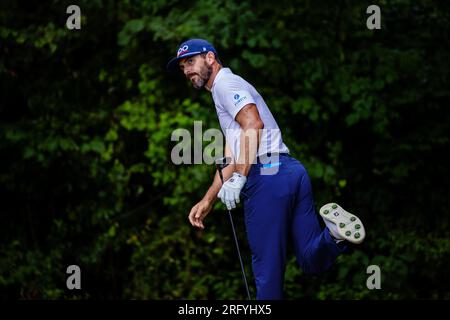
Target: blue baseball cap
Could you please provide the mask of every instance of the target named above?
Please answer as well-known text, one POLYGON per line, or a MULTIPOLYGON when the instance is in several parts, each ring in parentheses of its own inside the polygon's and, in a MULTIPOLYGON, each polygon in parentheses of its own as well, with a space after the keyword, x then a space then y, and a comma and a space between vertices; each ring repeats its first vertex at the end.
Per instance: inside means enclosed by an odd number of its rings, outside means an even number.
POLYGON ((202 39, 191 39, 182 43, 179 48, 177 52, 177 56, 169 61, 167 65, 167 70, 171 72, 178 70, 178 63, 181 59, 203 53, 206 53, 210 51, 214 53, 217 58, 217 52, 213 46, 207 41, 202 39))

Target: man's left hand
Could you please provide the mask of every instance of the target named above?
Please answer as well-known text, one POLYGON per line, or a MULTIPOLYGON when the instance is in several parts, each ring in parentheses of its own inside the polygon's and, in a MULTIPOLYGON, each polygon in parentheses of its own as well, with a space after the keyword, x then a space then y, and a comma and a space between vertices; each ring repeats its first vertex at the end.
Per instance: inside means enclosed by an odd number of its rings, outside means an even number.
POLYGON ((236 207, 236 203, 240 202, 239 196, 241 191, 247 180, 246 177, 236 172, 234 172, 232 176, 224 183, 218 194, 218 196, 221 200, 227 207, 228 211, 236 207))

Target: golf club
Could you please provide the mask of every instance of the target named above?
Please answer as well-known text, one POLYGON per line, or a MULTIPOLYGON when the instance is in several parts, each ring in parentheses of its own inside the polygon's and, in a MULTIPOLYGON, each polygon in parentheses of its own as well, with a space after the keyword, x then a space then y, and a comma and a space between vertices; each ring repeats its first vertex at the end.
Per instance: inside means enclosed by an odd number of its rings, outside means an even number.
MULTIPOLYGON (((232 229, 236 247, 241 267, 244 282, 247 294, 249 300, 251 300, 249 289, 245 272, 244 265, 242 260, 239 246, 232 217, 231 210, 228 210, 229 217, 232 229)), ((219 175, 223 186, 224 181, 223 178, 222 169, 228 166, 231 162, 231 158, 229 157, 224 157, 216 160, 216 167, 219 172, 219 175)))

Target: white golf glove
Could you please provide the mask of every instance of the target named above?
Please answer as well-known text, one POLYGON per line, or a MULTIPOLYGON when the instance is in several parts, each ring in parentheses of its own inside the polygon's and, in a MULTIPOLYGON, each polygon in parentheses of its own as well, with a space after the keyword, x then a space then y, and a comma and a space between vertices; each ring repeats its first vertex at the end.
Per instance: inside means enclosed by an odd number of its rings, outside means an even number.
POLYGON ((232 176, 224 183, 218 194, 218 196, 221 200, 227 207, 228 211, 236 207, 236 203, 240 202, 239 196, 241 191, 247 180, 246 177, 236 172, 234 172, 232 176))

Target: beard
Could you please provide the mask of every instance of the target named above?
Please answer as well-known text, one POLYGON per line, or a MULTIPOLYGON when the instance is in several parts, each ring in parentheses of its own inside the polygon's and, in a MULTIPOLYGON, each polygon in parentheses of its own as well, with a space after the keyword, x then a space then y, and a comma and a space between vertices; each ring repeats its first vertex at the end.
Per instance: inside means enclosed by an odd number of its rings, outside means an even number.
POLYGON ((208 66, 205 61, 203 68, 200 70, 201 71, 193 76, 192 75, 191 81, 194 87, 194 88, 199 89, 203 88, 209 80, 211 76, 212 72, 212 66, 208 66), (198 77, 195 80, 194 77, 198 77))

